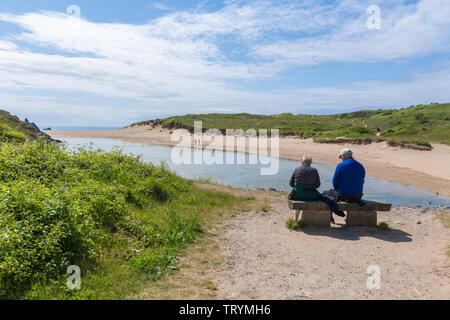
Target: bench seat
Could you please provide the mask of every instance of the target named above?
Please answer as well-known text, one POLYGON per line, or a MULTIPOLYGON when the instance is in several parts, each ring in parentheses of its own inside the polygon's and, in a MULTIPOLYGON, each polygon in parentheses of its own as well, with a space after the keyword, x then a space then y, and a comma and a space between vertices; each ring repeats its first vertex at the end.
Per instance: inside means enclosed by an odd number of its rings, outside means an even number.
MULTIPOLYGON (((338 210, 343 211, 391 211, 392 204, 380 201, 362 200, 364 207, 356 203, 338 202, 338 210)), ((315 210, 319 211, 324 210, 330 210, 328 205, 324 202, 319 200, 317 201, 295 201, 289 200, 289 208, 293 210, 315 210)))
MULTIPOLYGON (((377 211, 391 211, 392 204, 381 201, 363 200, 364 205, 362 206, 356 203, 338 202, 338 211, 347 211, 346 224, 349 226, 377 226, 377 211)), ((298 210, 302 212, 302 221, 305 225, 326 226, 330 226, 331 215, 329 206, 324 201, 295 201, 289 200, 289 208, 293 210, 298 210)))

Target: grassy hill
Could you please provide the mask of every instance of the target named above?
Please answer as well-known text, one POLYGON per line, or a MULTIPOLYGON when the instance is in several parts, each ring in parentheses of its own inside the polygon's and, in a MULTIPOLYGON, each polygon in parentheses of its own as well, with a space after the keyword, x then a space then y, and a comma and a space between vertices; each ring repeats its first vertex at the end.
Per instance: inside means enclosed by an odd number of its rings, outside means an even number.
POLYGON ((8 112, 0 109, 0 142, 23 142, 28 139, 33 140, 40 138, 42 138, 48 141, 52 140, 48 135, 41 131, 36 127, 32 124, 22 121, 17 117, 12 115, 8 112))
POLYGON ((214 128, 222 130, 229 129, 266 129, 275 128, 280 129, 281 135, 295 135, 306 138, 311 137, 318 142, 336 141, 336 139, 353 139, 357 138, 380 139, 376 135, 377 127, 382 130, 382 139, 394 142, 408 142, 423 145, 433 142, 450 144, 450 104, 432 104, 413 106, 407 108, 388 110, 371 110, 321 116, 285 113, 270 116, 249 114, 245 113, 239 114, 206 114, 178 116, 137 123, 131 126, 150 124, 155 125, 162 125, 168 128, 185 128, 192 131, 194 120, 202 120, 204 129, 214 128))

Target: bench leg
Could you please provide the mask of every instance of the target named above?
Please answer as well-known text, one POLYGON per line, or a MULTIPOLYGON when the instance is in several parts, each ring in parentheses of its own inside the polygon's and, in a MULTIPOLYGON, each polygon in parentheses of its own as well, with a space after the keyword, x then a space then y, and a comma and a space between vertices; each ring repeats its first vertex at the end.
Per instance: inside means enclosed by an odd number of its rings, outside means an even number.
POLYGON ((376 226, 377 224, 377 212, 375 211, 350 211, 352 212, 347 212, 346 222, 347 226, 376 226))
POLYGON ((315 226, 325 226, 330 227, 330 222, 331 220, 330 215, 330 211, 313 211, 303 210, 302 213, 301 221, 306 225, 315 226))
POLYGON ((299 220, 299 216, 301 212, 301 210, 294 210, 294 220, 297 221, 299 220))

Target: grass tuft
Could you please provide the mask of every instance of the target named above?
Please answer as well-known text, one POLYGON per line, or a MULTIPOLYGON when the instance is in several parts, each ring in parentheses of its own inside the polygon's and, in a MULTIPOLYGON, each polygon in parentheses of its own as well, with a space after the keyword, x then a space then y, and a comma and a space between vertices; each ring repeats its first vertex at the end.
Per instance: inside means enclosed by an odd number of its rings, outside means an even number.
POLYGON ((304 227, 302 222, 300 221, 295 221, 295 220, 291 218, 286 221, 286 228, 292 231, 292 230, 296 230, 296 231, 300 230, 304 227))
POLYGON ((381 230, 386 231, 390 230, 390 229, 389 225, 385 222, 380 222, 378 225, 378 226, 381 230))
MULTIPOLYGON (((436 215, 436 219, 439 219, 444 226, 444 227, 449 228, 450 228, 450 211, 448 210, 447 210, 436 215)), ((450 258, 450 245, 448 245, 446 250, 447 256, 449 256, 450 258)))

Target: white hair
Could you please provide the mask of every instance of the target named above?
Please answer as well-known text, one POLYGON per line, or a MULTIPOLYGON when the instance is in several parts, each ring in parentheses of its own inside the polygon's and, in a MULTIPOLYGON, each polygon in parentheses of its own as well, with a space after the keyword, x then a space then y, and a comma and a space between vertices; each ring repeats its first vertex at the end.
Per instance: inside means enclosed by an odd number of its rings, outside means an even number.
POLYGON ((311 164, 312 162, 312 157, 309 155, 304 155, 302 158, 302 164, 311 164))

